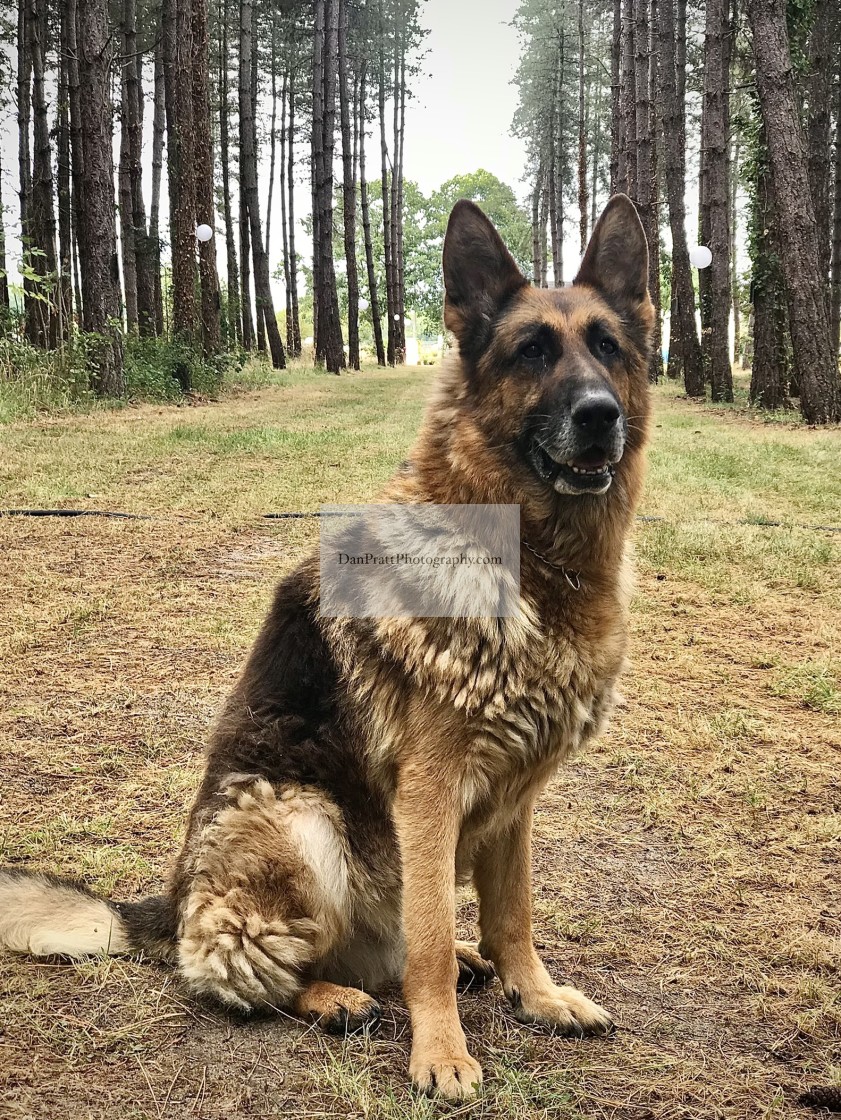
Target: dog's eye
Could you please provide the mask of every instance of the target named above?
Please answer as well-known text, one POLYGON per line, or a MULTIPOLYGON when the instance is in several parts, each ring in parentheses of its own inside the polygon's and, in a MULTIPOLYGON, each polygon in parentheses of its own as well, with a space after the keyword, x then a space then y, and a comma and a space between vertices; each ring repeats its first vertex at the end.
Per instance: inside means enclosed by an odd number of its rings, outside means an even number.
POLYGON ((544 356, 544 351, 540 343, 532 342, 523 347, 520 352, 522 357, 529 361, 536 361, 540 359, 544 356))
POLYGON ((600 340, 598 346, 599 351, 602 355, 607 356, 615 355, 618 351, 618 346, 612 339, 604 337, 600 340))

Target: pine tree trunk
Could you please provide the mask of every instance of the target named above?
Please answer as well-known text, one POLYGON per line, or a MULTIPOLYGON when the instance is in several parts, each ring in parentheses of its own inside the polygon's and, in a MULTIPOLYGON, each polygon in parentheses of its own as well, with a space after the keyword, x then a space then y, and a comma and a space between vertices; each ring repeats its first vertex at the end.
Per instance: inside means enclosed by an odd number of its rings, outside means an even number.
MULTIPOLYGON (((57 128, 57 165, 58 237, 59 241, 57 309, 59 318, 59 332, 62 339, 66 341, 71 337, 73 314, 72 247, 72 213, 69 90, 68 27, 68 4, 62 3, 59 7, 59 74, 57 128)), ((0 280, 0 305, 2 305, 2 287, 5 277, 0 280)), ((5 264, 0 263, 0 272, 5 272, 5 264)))
POLYGON ((399 98, 399 114, 397 119, 396 152, 397 195, 396 224, 396 249, 395 254, 396 280, 397 344, 396 360, 401 364, 405 363, 406 351, 405 310, 405 262, 403 241, 404 235, 403 217, 404 207, 404 173, 403 169, 404 153, 406 89, 406 53, 405 30, 401 27, 399 63, 400 71, 398 82, 399 98))
POLYGON ((34 314, 32 310, 34 285, 27 275, 32 266, 30 248, 34 242, 31 221, 32 166, 30 138, 31 117, 32 33, 30 15, 30 0, 18 0, 17 118, 18 124, 18 192, 24 278, 23 286, 26 333, 29 338, 30 323, 34 323, 34 314))
MULTIPOLYGON (((164 0, 164 58, 167 135, 167 157, 170 203, 170 223, 172 255, 172 329, 176 337, 190 345, 195 341, 196 318, 195 295, 196 286, 195 187, 195 136, 191 74, 193 47, 192 40, 192 17, 190 0, 164 0)), ((186 362, 178 375, 184 392, 191 389, 186 362)))
POLYGON ((834 346, 837 355, 841 356, 841 69, 836 76, 835 141, 834 164, 834 215, 832 239, 831 274, 831 342, 834 346))
POLYGON ((660 268, 661 258, 660 227, 660 207, 661 179, 659 167, 658 118, 656 111, 656 92, 659 80, 657 41, 658 0, 650 0, 649 41, 648 51, 649 59, 649 133, 651 140, 650 232, 648 236, 649 246, 649 288, 655 312, 649 374, 651 382, 658 382, 663 373, 662 301, 660 268))
POLYGON ((674 0, 660 0, 658 12, 658 48, 659 52, 658 81, 661 119, 663 123, 663 159, 672 243, 673 308, 672 329, 669 345, 669 377, 677 378, 682 370, 687 396, 704 396, 704 377, 702 357, 695 324, 695 303, 685 226, 686 163, 685 148, 685 106, 679 95, 674 0))
POLYGON ((737 265, 738 217, 737 197, 739 182, 741 147, 739 131, 735 129, 732 151, 729 193, 730 267, 730 282, 734 339, 734 348, 733 359, 734 363, 739 362, 742 353, 741 336, 742 325, 739 292, 739 281, 737 265))
POLYGON ((253 46, 253 0, 240 0, 240 71, 251 81, 240 82, 240 185, 247 213, 254 269, 255 301, 258 323, 262 322, 274 368, 286 368, 286 358, 274 310, 267 256, 263 245, 259 203, 256 148, 256 124, 254 116, 254 61, 256 57, 253 46))
POLYGON ((340 111, 342 143, 344 230, 344 244, 347 272, 348 310, 348 360, 352 369, 360 370, 359 327, 359 286, 356 255, 356 187, 354 171, 349 88, 348 83, 348 15, 347 0, 339 0, 339 24, 338 47, 340 111))
POLYGON ((810 192, 802 190, 804 181, 808 181, 808 156, 792 80, 792 68, 783 0, 748 0, 747 11, 753 35, 753 48, 760 104, 767 137, 772 179, 777 210, 780 251, 786 283, 794 364, 800 390, 801 410, 808 423, 825 423, 841 420, 841 383, 835 351, 831 339, 824 279, 821 274, 816 218, 810 192))
POLYGON ((29 227, 33 248, 39 252, 31 254, 30 266, 41 277, 40 290, 45 299, 32 301, 27 309, 27 333, 31 342, 52 350, 58 343, 56 228, 53 189, 52 159, 47 101, 45 89, 47 35, 48 29, 46 0, 30 0, 29 22, 31 41, 33 136, 33 159, 29 227))
POLYGON ((552 169, 548 169, 541 186, 540 208, 538 225, 540 238, 539 246, 540 254, 539 287, 548 288, 548 260, 546 236, 550 190, 550 179, 553 173, 552 169))
POLYGON ((287 119, 289 92, 289 71, 285 66, 282 75, 280 110, 280 152, 279 187, 281 218, 282 265, 283 266, 286 326, 286 351, 291 358, 294 354, 294 334, 292 320, 292 309, 287 198, 287 119))
POLYGON ((532 257, 532 268, 533 282, 535 286, 540 286, 540 279, 541 257, 539 220, 540 214, 540 201, 544 171, 542 154, 537 169, 533 190, 531 196, 532 257))
POLYGON ((583 257, 586 248, 588 236, 588 212, 587 149, 585 111, 584 12, 584 0, 578 0, 578 169, 578 191, 580 251, 583 257))
POLYGON ((223 0, 220 11, 219 68, 218 80, 219 96, 219 128, 222 181, 222 198, 225 229, 227 285, 227 336, 229 342, 243 343, 243 325, 240 313, 241 309, 239 271, 237 259, 232 205, 230 165, 229 82, 228 76, 229 48, 230 0, 223 0))
MULTIPOLYGON (((632 195, 645 231, 649 249, 649 293, 656 307, 659 303, 659 232, 657 228, 654 191, 656 184, 654 172, 651 100, 651 38, 649 18, 649 0, 635 0, 634 13, 634 84, 636 100, 635 115, 636 143, 636 196, 632 195)), ((654 338, 649 376, 651 380, 657 381, 661 372, 660 339, 654 338)))
POLYGON ((808 108, 806 115, 806 139, 808 151, 808 179, 816 218, 820 273, 826 282, 825 294, 828 309, 830 305, 830 290, 829 279, 831 256, 833 211, 830 184, 830 172, 832 160, 832 132, 831 128, 833 71, 841 48, 841 38, 837 30, 841 22, 837 0, 815 0, 812 26, 809 42, 809 74, 806 81, 808 108))
POLYGON ((132 222, 131 157, 129 131, 129 122, 132 111, 131 103, 137 96, 131 85, 130 75, 133 71, 136 51, 136 10, 133 0, 122 0, 121 24, 120 109, 120 139, 118 181, 120 249, 121 249, 125 321, 128 333, 136 333, 138 329, 138 311, 137 266, 132 222))
POLYGON ((625 144, 620 60, 622 49, 622 0, 613 0, 612 15, 611 82, 611 144, 610 167, 610 196, 624 189, 620 176, 620 168, 622 164, 622 154, 625 144))
POLYGON ((125 394, 122 341, 114 322, 120 313, 116 281, 117 265, 113 154, 112 115, 110 88, 113 58, 106 0, 78 0, 76 36, 78 52, 80 124, 80 145, 79 162, 83 172, 83 204, 79 216, 78 236, 83 295, 83 329, 98 338, 91 351, 92 387, 100 396, 117 397, 125 394))
POLYGON ((288 92, 289 100, 287 171, 290 291, 291 295, 292 321, 292 337, 291 356, 297 358, 301 356, 302 346, 299 312, 297 259, 295 244, 295 221, 294 182, 295 161, 294 155, 296 94, 296 74, 294 63, 290 71, 288 92))
POLYGON ((195 133, 194 143, 196 223, 209 225, 213 233, 210 239, 198 244, 201 305, 202 344, 205 355, 217 354, 221 348, 220 292, 216 254, 216 241, 214 159, 211 125, 208 8, 207 0, 191 0, 191 23, 193 58, 192 63, 192 114, 195 133))
MULTIPOLYGON (((254 350, 256 340, 251 295, 251 253, 249 216, 245 189, 244 148, 243 142, 244 128, 243 119, 249 119, 252 115, 251 86, 251 57, 243 58, 241 32, 243 2, 240 0, 239 15, 239 56, 238 79, 239 135, 239 228, 241 277, 240 288, 242 323, 242 340, 244 348, 248 351, 254 350)), ((249 27, 250 23, 250 0, 246 0, 249 4, 249 27)))
POLYGON ((753 199, 755 210, 753 224, 756 231, 754 250, 755 257, 751 287, 753 311, 753 350, 751 378, 749 395, 753 403, 770 411, 786 406, 786 387, 788 379, 782 285, 779 273, 777 246, 772 232, 777 226, 772 183, 768 165, 767 148, 764 135, 761 130, 757 145, 756 163, 758 168, 753 199))
POLYGON ((160 203, 163 168, 163 158, 166 123, 165 84, 163 49, 163 11, 159 10, 154 57, 154 92, 152 160, 152 184, 150 205, 149 232, 150 269, 152 274, 154 331, 159 337, 164 334, 165 324, 161 261, 160 216, 160 203))
POLYGON ((704 86, 702 115, 703 187, 704 206, 709 226, 709 246, 713 260, 709 268, 708 319, 702 339, 713 401, 733 401, 733 387, 729 340, 729 329, 731 298, 730 266, 729 191, 729 82, 730 30, 728 0, 707 0, 706 13, 704 86))
POLYGON ((556 287, 561 285, 561 247, 559 237, 558 175, 557 171, 558 159, 556 149, 556 140, 558 132, 558 91, 557 62, 552 83, 552 100, 547 128, 548 136, 547 164, 549 169, 546 176, 548 196, 547 204, 549 224, 549 237, 552 260, 553 279, 556 287))
POLYGON ((637 164, 636 111, 634 22, 634 0, 622 0, 621 43, 621 87, 623 126, 623 145, 620 151, 618 176, 619 190, 627 194, 633 199, 637 197, 636 171, 637 164))
POLYGON ((270 256, 270 251, 272 216, 277 149, 277 113, 278 99, 277 76, 277 20, 273 19, 271 23, 271 55, 270 62, 271 84, 271 113, 269 131, 270 154, 265 229, 265 247, 267 256, 270 256))
POLYGON ((359 84, 359 133, 360 137, 359 152, 360 204, 361 209, 371 316, 377 362, 379 366, 385 366, 386 362, 373 251, 369 200, 366 170, 366 131, 365 126, 367 101, 366 96, 366 64, 362 60, 359 84))
POLYGON ((333 253, 333 169, 339 23, 338 0, 316 0, 316 28, 313 65, 313 133, 314 263, 314 305, 316 324, 316 361, 324 363, 328 371, 338 374, 345 363, 333 253))
POLYGON ((67 0, 62 6, 65 22, 66 50, 64 55, 67 68, 71 186, 71 246, 75 248, 74 288, 76 312, 78 325, 82 327, 83 317, 81 273, 79 257, 79 232, 82 219, 83 203, 82 133, 81 118, 79 64, 77 45, 77 0, 67 0))
POLYGON ((2 151, 0 148, 0 338, 8 327, 8 313, 10 309, 10 304, 6 252, 6 242, 4 212, 2 193, 3 170, 2 163, 2 151))
POLYGON ((383 43, 385 32, 382 0, 380 0, 379 10, 380 20, 379 87, 379 108, 381 167, 381 191, 383 215, 383 232, 386 292, 386 310, 387 362, 391 366, 395 365, 395 348, 394 325, 395 306, 394 301, 393 255, 391 235, 392 226, 391 217, 388 157, 386 134, 385 102, 386 98, 384 48, 383 43))

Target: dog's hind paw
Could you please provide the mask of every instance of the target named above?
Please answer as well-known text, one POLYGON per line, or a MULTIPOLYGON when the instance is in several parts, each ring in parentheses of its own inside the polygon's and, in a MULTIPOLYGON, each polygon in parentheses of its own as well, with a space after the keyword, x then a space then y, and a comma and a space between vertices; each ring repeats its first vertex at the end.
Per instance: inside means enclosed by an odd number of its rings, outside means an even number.
POLYGON ((457 988, 462 991, 488 986, 493 980, 495 976, 495 970, 492 962, 481 955, 475 945, 468 942, 457 941, 455 949, 458 968, 457 988))
POLYGON ((614 1021, 608 1012, 571 986, 553 986, 550 990, 526 995, 515 989, 506 992, 518 1020, 523 1023, 541 1025, 562 1036, 577 1038, 610 1034, 615 1028, 614 1021))

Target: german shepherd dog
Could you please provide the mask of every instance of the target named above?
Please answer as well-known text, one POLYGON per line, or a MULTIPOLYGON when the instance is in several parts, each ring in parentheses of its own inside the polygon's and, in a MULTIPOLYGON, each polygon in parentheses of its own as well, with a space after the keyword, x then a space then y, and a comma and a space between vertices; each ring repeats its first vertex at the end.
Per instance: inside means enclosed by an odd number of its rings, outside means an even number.
POLYGON ((519 618, 325 618, 319 608, 319 557, 311 555, 281 582, 267 620, 215 728, 184 844, 165 895, 134 903, 106 901, 73 882, 14 869, 0 873, 0 946, 38 956, 142 953, 175 963, 190 990, 242 1011, 275 1006, 345 1032, 376 1021, 381 1009, 370 993, 401 978, 414 1032, 409 1071, 415 1086, 451 1099, 472 1096, 483 1077, 460 1025, 456 995, 460 973, 490 979, 495 972, 518 1019, 577 1037, 611 1031, 611 1016, 574 988, 554 984, 533 947, 530 892, 532 819, 535 800, 562 760, 601 731, 625 656, 630 579, 624 549, 643 481, 649 407, 647 371, 651 323, 646 237, 631 201, 617 195, 598 221, 574 284, 556 291, 530 287, 488 219, 472 202, 460 201, 451 214, 444 246, 445 321, 458 343, 445 365, 414 448, 382 495, 388 503, 519 505, 521 534, 519 618), (479 895, 479 947, 456 941, 456 888, 472 879, 479 895))

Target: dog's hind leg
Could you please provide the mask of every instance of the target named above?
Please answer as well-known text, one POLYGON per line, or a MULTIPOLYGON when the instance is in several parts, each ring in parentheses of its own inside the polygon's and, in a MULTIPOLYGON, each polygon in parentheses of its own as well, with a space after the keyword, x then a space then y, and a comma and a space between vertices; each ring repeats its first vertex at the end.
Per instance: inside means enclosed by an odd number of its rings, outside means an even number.
POLYGON ((180 971, 192 990, 244 1011, 260 1008, 311 1009, 304 997, 312 969, 333 950, 347 932, 351 910, 348 855, 342 817, 334 803, 321 792, 294 786, 276 788, 255 774, 231 776, 216 796, 221 805, 212 816, 196 823, 182 857, 178 957, 180 971))

